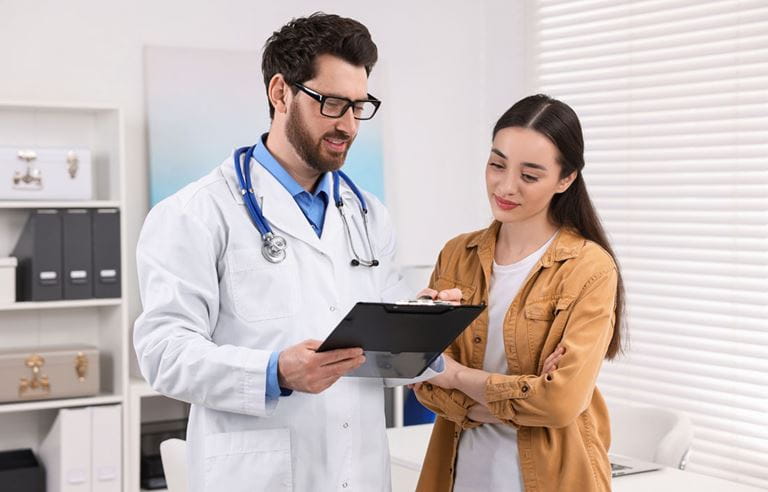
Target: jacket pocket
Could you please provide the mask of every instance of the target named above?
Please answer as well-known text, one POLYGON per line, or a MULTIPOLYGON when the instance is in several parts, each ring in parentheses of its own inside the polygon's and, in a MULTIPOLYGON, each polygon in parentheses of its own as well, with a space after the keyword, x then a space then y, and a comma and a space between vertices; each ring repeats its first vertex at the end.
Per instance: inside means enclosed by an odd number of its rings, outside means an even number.
POLYGON ((250 491, 293 491, 291 459, 290 429, 280 428, 213 434, 205 437, 205 491, 243 492, 250 491))
POLYGON ((289 254, 283 262, 275 264, 269 263, 262 255, 261 249, 249 248, 227 252, 227 269, 229 270, 230 288, 235 312, 246 321, 258 321, 288 317, 296 313, 298 297, 298 278, 294 259, 289 254))

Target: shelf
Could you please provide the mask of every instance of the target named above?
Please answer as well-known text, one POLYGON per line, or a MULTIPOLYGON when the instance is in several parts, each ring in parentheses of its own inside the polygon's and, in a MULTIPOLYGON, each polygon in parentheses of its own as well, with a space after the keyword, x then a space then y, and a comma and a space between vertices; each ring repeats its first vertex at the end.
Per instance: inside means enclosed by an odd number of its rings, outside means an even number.
POLYGON ((122 395, 113 395, 101 395, 89 397, 62 399, 40 400, 24 402, 20 402, 4 403, 0 404, 0 414, 41 410, 98 405, 122 403, 123 399, 122 395))
POLYGON ((31 209, 54 208, 120 208, 120 201, 96 200, 74 201, 41 201, 7 200, 5 201, 0 201, 0 209, 31 209))
POLYGON ((0 312, 7 311, 33 310, 50 309, 60 309, 83 308, 109 306, 120 306, 124 301, 120 298, 107 298, 103 299, 100 298, 96 299, 68 300, 53 301, 19 302, 8 304, 0 304, 0 312))

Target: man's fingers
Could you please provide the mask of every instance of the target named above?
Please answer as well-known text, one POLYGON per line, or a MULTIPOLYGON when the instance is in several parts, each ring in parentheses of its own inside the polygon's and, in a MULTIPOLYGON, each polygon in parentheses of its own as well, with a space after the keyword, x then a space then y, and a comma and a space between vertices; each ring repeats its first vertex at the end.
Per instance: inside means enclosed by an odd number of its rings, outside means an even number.
POLYGON ((312 339, 308 339, 301 343, 304 345, 305 349, 306 348, 314 351, 318 349, 322 343, 323 342, 318 340, 312 339))
POLYGON ((317 354, 317 359, 320 366, 332 365, 344 360, 351 359, 362 356, 364 351, 360 348, 350 348, 348 349, 339 349, 317 354))
POLYGON ((366 361, 364 355, 353 359, 342 360, 334 364, 322 366, 318 375, 318 379, 325 382, 332 380, 329 384, 329 387, 337 379, 358 368, 366 361))

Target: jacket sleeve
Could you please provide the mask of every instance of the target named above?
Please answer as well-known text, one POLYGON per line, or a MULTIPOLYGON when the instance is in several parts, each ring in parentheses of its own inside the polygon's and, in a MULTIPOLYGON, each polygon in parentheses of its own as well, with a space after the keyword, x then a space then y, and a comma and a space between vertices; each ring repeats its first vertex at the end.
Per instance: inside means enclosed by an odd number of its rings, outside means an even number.
MULTIPOLYGON (((427 382, 423 384, 415 393, 418 400, 426 407, 438 415, 461 426, 466 429, 481 425, 468 419, 467 414, 469 410, 476 402, 464 393, 455 389, 445 389, 427 382)), ((438 278, 440 278, 443 253, 441 251, 430 279, 429 287, 438 290, 438 278)), ((458 344, 454 341, 444 353, 455 360, 460 361, 458 344)))
POLYGON ((269 415, 274 409, 278 400, 266 398, 266 374, 271 351, 215 344, 211 338, 219 316, 219 280, 217 268, 218 251, 224 247, 194 213, 185 212, 175 196, 153 208, 147 217, 137 245, 137 267, 143 311, 134 325, 134 344, 142 374, 156 391, 173 398, 219 410, 258 416, 269 415))
POLYGON ((487 379, 485 391, 488 406, 492 414, 501 420, 520 426, 559 428, 566 426, 573 422, 589 405, 594 391, 596 380, 614 330, 614 311, 618 276, 616 269, 612 267, 593 276, 585 285, 572 306, 561 343, 567 349, 557 368, 550 376, 493 374, 487 379))
MULTIPOLYGON (((426 407, 442 418, 453 422, 459 425, 464 429, 476 427, 482 424, 470 420, 467 416, 470 407, 477 403, 474 400, 459 390, 453 389, 448 390, 426 382, 418 389, 415 392, 417 399, 426 407)), ((449 347, 444 353, 452 357, 455 355, 453 347, 449 347)))

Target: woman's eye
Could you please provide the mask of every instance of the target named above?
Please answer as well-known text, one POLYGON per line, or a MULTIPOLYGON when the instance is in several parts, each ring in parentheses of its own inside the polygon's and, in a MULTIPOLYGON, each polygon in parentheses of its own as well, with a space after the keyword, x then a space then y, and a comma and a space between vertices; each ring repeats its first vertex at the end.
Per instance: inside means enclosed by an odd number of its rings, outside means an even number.
POLYGON ((500 164, 494 162, 490 162, 489 165, 489 166, 493 167, 497 169, 503 169, 503 166, 500 164))
POLYGON ((522 177, 524 181, 531 183, 538 181, 538 177, 528 174, 522 174, 522 177))

